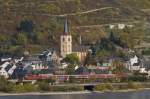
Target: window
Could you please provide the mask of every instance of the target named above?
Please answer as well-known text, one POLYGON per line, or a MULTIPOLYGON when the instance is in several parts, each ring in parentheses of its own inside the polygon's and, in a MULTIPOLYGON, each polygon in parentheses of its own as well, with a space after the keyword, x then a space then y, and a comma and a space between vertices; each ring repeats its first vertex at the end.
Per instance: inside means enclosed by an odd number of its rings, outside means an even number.
POLYGON ((63 36, 63 41, 64 43, 65 39, 63 36))
POLYGON ((68 38, 68 42, 69 41, 72 39, 68 38))

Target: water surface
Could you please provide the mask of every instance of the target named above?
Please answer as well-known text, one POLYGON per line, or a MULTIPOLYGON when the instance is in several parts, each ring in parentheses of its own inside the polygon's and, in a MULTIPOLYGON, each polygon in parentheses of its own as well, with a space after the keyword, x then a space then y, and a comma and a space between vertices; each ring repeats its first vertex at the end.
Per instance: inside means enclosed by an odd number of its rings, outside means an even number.
POLYGON ((66 94, 50 95, 29 95, 23 96, 25 95, 19 96, 0 96, 0 99, 150 99, 150 90, 145 90, 145 91, 129 92, 125 92, 113 93, 109 92, 105 93, 97 93, 97 92, 82 94, 66 94))

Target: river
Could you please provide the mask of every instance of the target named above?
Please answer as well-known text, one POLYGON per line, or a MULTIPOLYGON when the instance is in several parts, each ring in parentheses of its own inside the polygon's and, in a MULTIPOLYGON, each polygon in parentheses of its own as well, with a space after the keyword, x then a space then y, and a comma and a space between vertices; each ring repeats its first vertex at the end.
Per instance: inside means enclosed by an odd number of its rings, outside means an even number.
POLYGON ((5 96, 0 96, 0 99, 150 99, 150 90, 144 90, 144 91, 128 92, 120 92, 114 93, 110 92, 102 93, 95 92, 87 93, 81 94, 83 93, 73 94, 62 94, 46 95, 17 95, 19 96, 15 95, 5 96))

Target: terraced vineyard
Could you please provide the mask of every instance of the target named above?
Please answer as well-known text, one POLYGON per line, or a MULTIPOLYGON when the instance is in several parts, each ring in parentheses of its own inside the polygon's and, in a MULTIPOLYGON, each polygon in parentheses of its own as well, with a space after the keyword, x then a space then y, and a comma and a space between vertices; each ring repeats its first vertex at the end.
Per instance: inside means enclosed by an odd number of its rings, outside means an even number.
MULTIPOLYGON (((17 33, 22 32, 22 29, 20 32, 20 23, 25 20, 30 21, 33 26, 32 32, 42 35, 40 39, 45 38, 46 41, 43 42, 50 42, 56 44, 58 44, 59 40, 59 36, 62 31, 63 31, 63 27, 64 17, 66 16, 68 17, 71 29, 71 32, 76 38, 79 32, 82 36, 86 36, 85 41, 89 42, 92 41, 91 36, 92 34, 92 38, 96 40, 95 37, 97 37, 97 39, 106 35, 104 31, 104 29, 103 25, 110 24, 122 23, 126 23, 130 22, 131 24, 137 21, 140 22, 148 22, 149 20, 149 14, 148 9, 150 9, 150 1, 148 0, 0 0, 0 33, 4 37, 0 37, 0 41, 14 40, 14 38, 16 38, 17 33), (101 26, 99 27, 94 27, 96 26, 101 26), (46 38, 44 37, 48 37, 50 38, 46 38)), ((52 44, 47 43, 51 46, 54 44, 52 44)), ((33 40, 31 42, 34 44, 33 40)), ((40 41, 40 43, 42 42, 44 41, 40 41)))

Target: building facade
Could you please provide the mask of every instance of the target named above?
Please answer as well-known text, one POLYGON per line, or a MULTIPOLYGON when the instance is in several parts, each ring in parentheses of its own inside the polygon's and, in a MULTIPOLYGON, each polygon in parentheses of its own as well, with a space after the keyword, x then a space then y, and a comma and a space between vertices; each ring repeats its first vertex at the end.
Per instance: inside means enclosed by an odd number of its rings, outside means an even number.
POLYGON ((79 62, 82 63, 84 62, 87 56, 87 54, 89 49, 90 48, 81 44, 79 46, 75 46, 75 44, 73 47, 72 37, 70 33, 69 35, 69 31, 68 24, 67 20, 66 20, 64 28, 64 31, 60 38, 61 44, 61 50, 60 48, 61 53, 61 57, 64 58, 69 54, 73 54, 72 53, 76 54, 79 59, 79 62))
POLYGON ((64 28, 64 31, 60 38, 61 44, 61 51, 60 49, 61 53, 61 57, 63 58, 67 57, 65 56, 72 53, 72 37, 69 33, 68 27, 68 23, 67 20, 66 20, 64 28))

